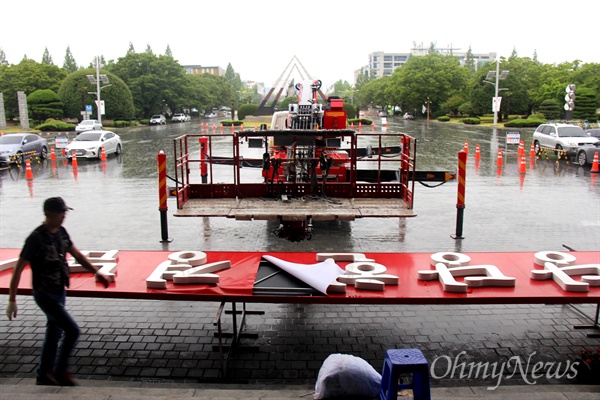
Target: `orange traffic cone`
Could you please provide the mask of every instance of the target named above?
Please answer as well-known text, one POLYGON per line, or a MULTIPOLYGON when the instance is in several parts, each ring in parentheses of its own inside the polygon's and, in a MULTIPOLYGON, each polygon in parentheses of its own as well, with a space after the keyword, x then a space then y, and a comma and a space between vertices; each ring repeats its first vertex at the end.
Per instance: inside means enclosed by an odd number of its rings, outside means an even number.
POLYGON ((536 158, 535 149, 534 143, 532 141, 530 152, 530 157, 531 159, 535 159, 536 158))
POLYGON ((33 175, 29 159, 26 159, 26 161, 25 176, 26 180, 33 180, 33 175))
POLYGON ((375 124, 374 121, 371 125, 372 131, 373 133, 375 129, 375 124))
POLYGON ((526 156, 522 155, 518 158, 520 158, 519 171, 520 174, 525 174, 527 171, 527 169, 525 157, 526 156))
POLYGON ((596 151, 593 160, 592 167, 590 171, 592 173, 598 173, 600 172, 599 163, 599 155, 596 151))
POLYGON ((216 132, 216 125, 217 124, 213 123, 213 133, 216 132))
POLYGON ((76 154, 73 150, 72 155, 72 168, 74 169, 78 169, 78 164, 76 154))
POLYGON ((477 144, 476 145, 475 160, 480 160, 480 146, 481 145, 477 144))
POLYGON ((52 161, 56 161, 56 156, 54 146, 51 146, 50 160, 52 161))
POLYGON ((363 122, 359 121, 359 126, 358 124, 359 128, 359 132, 362 132, 362 123, 363 122))
POLYGON ((465 142, 463 151, 468 154, 469 153, 469 149, 468 140, 465 141, 465 142))
POLYGON ((106 155, 105 148, 106 147, 102 146, 101 151, 101 161, 106 161, 107 157, 106 155))
POLYGON ((521 140, 519 144, 518 151, 518 155, 520 156, 524 155, 524 142, 521 140))
POLYGON ((502 149, 499 149, 498 152, 497 164, 497 168, 502 168, 503 166, 503 162, 502 149))

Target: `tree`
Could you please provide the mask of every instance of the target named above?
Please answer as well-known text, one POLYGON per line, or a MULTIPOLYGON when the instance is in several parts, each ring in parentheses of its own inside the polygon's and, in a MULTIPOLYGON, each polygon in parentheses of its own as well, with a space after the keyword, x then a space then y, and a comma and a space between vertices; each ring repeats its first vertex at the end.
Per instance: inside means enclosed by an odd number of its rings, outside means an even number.
POLYGON ((145 52, 150 54, 154 54, 151 48, 150 44, 147 44, 147 46, 145 52))
POLYGON ((573 118, 576 119, 583 120, 596 121, 598 118, 597 110, 598 106, 598 97, 597 92, 592 89, 583 87, 578 87, 576 91, 575 108, 573 112, 573 118))
POLYGON ((558 102, 554 99, 548 99, 543 101, 539 108, 539 112, 542 113, 547 120, 556 120, 560 119, 562 112, 561 107, 558 102))
POLYGON ((433 111, 440 108, 442 104, 451 96, 464 90, 467 80, 467 69, 461 67, 458 57, 444 55, 435 53, 424 56, 412 56, 402 67, 395 70, 391 77, 391 83, 386 92, 392 104, 401 106, 405 110, 419 109, 429 96, 433 111))
POLYGON ((0 65, 8 65, 8 62, 6 58, 6 55, 3 49, 1 47, 0 49, 0 65))
POLYGON ((49 89, 54 91, 58 90, 60 83, 66 75, 65 71, 54 65, 40 64, 33 60, 25 59, 18 64, 8 65, 2 65, 0 76, 0 90, 3 94, 7 118, 11 119, 18 115, 17 92, 20 91, 30 94, 39 89, 49 89))
POLYGON ((119 58, 115 64, 107 67, 111 72, 123 79, 131 91, 135 106, 135 114, 148 119, 151 115, 160 113, 169 114, 178 110, 186 103, 185 94, 188 81, 184 69, 171 57, 162 55, 158 56, 148 52, 142 53, 128 53, 125 57, 119 58))
POLYGON ((165 56, 173 57, 172 52, 170 46, 167 43, 167 47, 165 51, 165 56))
POLYGON ((126 55, 132 54, 135 53, 135 50, 133 45, 131 41, 129 44, 129 45, 126 55))
POLYGON ((464 67, 465 67, 469 70, 469 74, 475 73, 476 69, 475 62, 471 48, 471 46, 469 46, 469 48, 467 52, 464 67))
POLYGON ((77 71, 78 67, 76 62, 70 50, 70 46, 68 46, 66 50, 66 52, 63 65, 63 69, 68 72, 73 72, 77 71))
POLYGON ((45 48, 42 59, 42 64, 50 65, 54 65, 52 59, 52 58, 50 55, 47 47, 45 47, 45 48))
POLYGON ((63 104, 57 93, 49 89, 44 89, 42 90, 37 90, 27 96, 27 102, 31 118, 36 121, 42 122, 49 118, 60 119, 63 117, 63 104))
MULTIPOLYGON (((92 105, 94 114, 97 114, 96 102, 96 86, 89 82, 86 75, 90 74, 95 75, 96 71, 95 69, 79 70, 68 75, 61 84, 58 93, 64 105, 64 111, 65 117, 74 118, 81 118, 81 111, 85 110, 86 105, 92 105)), ((123 119, 128 120, 134 118, 134 102, 131 92, 123 80, 109 71, 100 69, 100 72, 107 75, 111 85, 101 90, 101 100, 105 100, 105 118, 110 119, 123 119)))

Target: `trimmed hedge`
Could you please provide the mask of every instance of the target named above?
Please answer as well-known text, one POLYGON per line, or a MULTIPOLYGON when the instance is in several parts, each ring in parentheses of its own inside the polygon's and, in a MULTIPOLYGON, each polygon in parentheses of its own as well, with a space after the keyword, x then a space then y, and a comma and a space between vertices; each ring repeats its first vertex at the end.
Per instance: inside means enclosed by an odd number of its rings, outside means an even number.
POLYGON ((441 122, 446 122, 450 121, 450 117, 445 115, 441 116, 440 116, 436 119, 441 122))
POLYGON ((67 123, 60 121, 49 121, 35 127, 35 129, 46 132, 57 131, 74 131, 76 124, 67 123))
POLYGON ((254 114, 258 108, 258 104, 243 104, 238 108, 237 113, 238 119, 241 120, 245 119, 246 116, 254 114))
POLYGON ((356 124, 362 123, 364 125, 369 125, 369 126, 373 124, 373 121, 368 119, 362 118, 353 118, 347 120, 347 124, 349 125, 353 123, 356 124))
POLYGON ((536 127, 546 122, 545 118, 544 120, 534 119, 529 118, 527 119, 516 119, 508 122, 503 125, 506 127, 536 127))
POLYGON ((235 126, 239 126, 243 125, 243 121, 239 120, 224 120, 220 123, 224 126, 229 126, 233 125, 235 126))
POLYGON ((472 118, 465 118, 461 119, 461 122, 465 124, 467 124, 476 125, 481 123, 481 121, 480 119, 475 117, 470 117, 472 118))

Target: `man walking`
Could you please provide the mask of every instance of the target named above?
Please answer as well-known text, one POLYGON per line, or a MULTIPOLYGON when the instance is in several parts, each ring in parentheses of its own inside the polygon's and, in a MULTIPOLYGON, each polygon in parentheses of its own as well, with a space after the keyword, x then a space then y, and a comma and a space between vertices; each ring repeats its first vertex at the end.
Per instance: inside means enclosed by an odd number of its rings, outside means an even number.
POLYGON ((45 218, 45 222, 33 231, 26 240, 14 269, 10 283, 9 299, 6 311, 9 321, 17 317, 16 295, 22 271, 27 265, 31 266, 33 295, 37 304, 47 317, 46 333, 42 347, 40 361, 36 374, 36 383, 40 385, 51 385, 72 386, 77 385, 68 371, 68 361, 80 334, 79 327, 65 308, 66 296, 65 287, 69 287, 69 269, 66 259, 67 251, 87 270, 94 273, 97 281, 108 287, 109 279, 95 268, 86 256, 74 245, 62 224, 69 209, 61 197, 53 197, 46 200, 43 207, 45 218), (63 342, 59 353, 58 346, 62 333, 63 342))

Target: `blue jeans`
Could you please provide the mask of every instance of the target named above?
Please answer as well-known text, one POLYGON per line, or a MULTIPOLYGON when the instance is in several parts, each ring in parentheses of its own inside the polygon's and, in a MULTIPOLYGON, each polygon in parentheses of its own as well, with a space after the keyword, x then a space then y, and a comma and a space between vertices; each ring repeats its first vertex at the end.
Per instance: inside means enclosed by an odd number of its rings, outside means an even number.
POLYGON ((47 318, 46 332, 42 348, 40 362, 37 371, 37 377, 42 377, 46 374, 53 371, 59 373, 67 371, 69 358, 80 335, 80 330, 77 324, 65 309, 66 291, 63 289, 59 291, 49 293, 37 291, 33 291, 33 296, 40 309, 46 314, 47 318), (57 359, 58 344, 62 334, 64 333, 63 342, 57 359))

